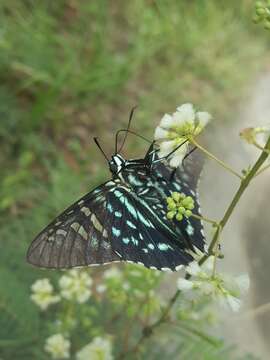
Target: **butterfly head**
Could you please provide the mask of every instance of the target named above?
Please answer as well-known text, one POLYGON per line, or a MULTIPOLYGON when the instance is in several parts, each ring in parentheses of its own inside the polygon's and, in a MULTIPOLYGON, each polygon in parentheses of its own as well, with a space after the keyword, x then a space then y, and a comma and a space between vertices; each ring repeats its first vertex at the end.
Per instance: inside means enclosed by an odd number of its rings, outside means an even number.
POLYGON ((125 160, 121 155, 117 154, 114 154, 109 162, 109 167, 112 174, 117 174, 122 170, 125 165, 125 160))

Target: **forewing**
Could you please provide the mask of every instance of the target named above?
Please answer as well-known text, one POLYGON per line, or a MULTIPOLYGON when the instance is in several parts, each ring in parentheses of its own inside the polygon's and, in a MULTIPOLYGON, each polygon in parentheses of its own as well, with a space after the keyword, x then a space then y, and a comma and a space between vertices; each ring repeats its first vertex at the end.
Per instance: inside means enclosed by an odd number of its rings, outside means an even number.
POLYGON ((113 222, 114 215, 107 212, 108 202, 107 196, 110 191, 113 191, 116 186, 115 182, 111 181, 102 185, 86 195, 68 208, 43 230, 37 236, 33 241, 28 250, 27 257, 28 262, 39 267, 50 268, 69 268, 112 262, 121 260, 117 254, 112 249, 111 243, 108 237, 108 233, 106 229, 113 222))

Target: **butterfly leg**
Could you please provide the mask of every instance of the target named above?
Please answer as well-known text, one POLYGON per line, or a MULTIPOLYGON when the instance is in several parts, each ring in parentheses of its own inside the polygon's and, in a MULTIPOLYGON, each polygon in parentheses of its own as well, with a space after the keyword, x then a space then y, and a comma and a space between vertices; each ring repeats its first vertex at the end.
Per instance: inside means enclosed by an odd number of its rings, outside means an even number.
POLYGON ((196 146, 190 150, 184 157, 182 161, 182 165, 184 166, 184 162, 186 158, 187 159, 197 148, 197 146, 196 146))
POLYGON ((173 181, 173 179, 175 175, 177 168, 176 168, 171 172, 170 176, 169 181, 173 181))

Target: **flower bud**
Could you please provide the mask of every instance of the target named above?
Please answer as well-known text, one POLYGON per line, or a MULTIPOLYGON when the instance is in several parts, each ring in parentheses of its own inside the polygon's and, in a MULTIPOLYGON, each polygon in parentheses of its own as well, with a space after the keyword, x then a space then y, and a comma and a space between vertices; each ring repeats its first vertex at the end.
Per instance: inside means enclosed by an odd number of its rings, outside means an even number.
POLYGON ((265 21, 264 26, 265 29, 270 30, 270 21, 265 21))
POLYGON ((173 201, 174 199, 177 203, 181 198, 181 194, 177 192, 173 192, 172 195, 173 201))
POLYGON ((183 215, 181 213, 177 213, 176 218, 179 222, 180 221, 183 219, 183 215))
POLYGON ((191 210, 186 210, 185 215, 187 216, 185 217, 190 217, 192 214, 191 210))
POLYGON ((185 211, 185 207, 181 206, 178 208, 178 213, 183 214, 184 214, 186 210, 185 211))
POLYGON ((264 5, 262 1, 257 1, 255 4, 255 8, 258 9, 264 7, 264 5))
POLYGON ((266 14, 266 9, 264 7, 260 7, 256 9, 256 13, 258 16, 262 16, 266 14))
POLYGON ((174 211, 170 211, 167 213, 167 217, 169 220, 173 219, 173 218, 175 214, 175 212, 174 211))
POLYGON ((257 24, 261 21, 261 17, 257 15, 254 15, 253 17, 253 21, 256 25, 257 24))

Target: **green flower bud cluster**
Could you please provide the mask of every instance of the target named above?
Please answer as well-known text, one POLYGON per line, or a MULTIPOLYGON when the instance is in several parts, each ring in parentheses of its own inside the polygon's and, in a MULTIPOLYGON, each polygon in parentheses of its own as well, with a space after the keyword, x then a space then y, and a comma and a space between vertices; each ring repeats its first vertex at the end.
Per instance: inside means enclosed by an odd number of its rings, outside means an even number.
POLYGON ((270 30, 270 0, 267 0, 263 1, 257 1, 255 4, 255 14, 253 18, 254 23, 258 24, 259 23, 263 23, 265 29, 270 30))
POLYGON ((192 210, 194 209, 194 201, 192 197, 191 196, 187 196, 183 193, 173 192, 170 197, 167 198, 167 207, 168 211, 167 216, 168 219, 173 219, 174 217, 179 221, 180 221, 185 217, 189 218, 192 214, 192 210))

